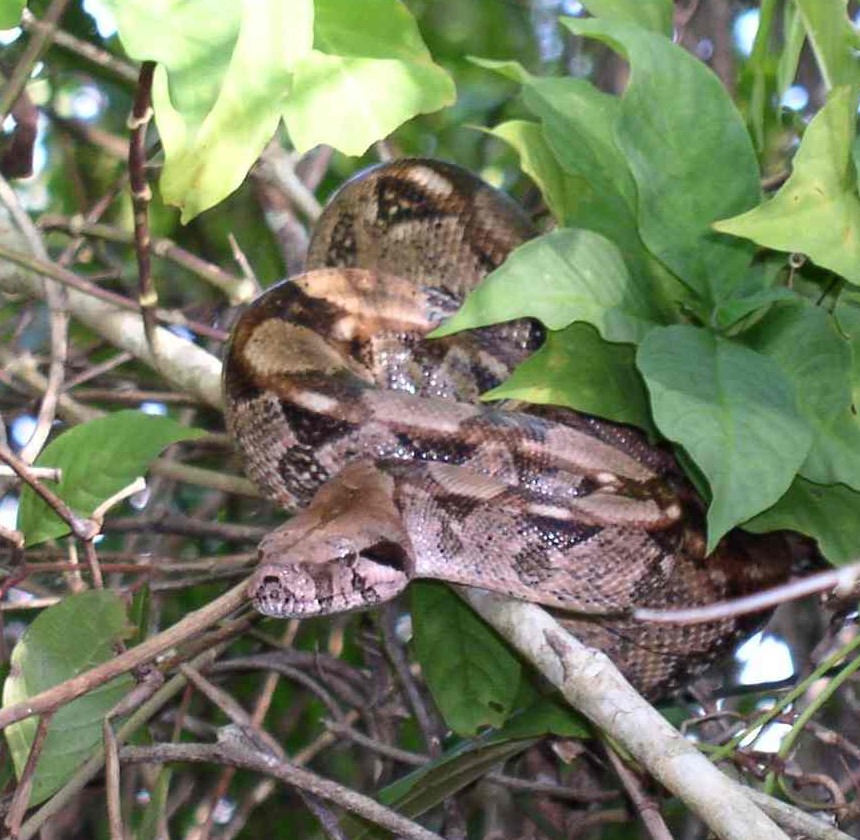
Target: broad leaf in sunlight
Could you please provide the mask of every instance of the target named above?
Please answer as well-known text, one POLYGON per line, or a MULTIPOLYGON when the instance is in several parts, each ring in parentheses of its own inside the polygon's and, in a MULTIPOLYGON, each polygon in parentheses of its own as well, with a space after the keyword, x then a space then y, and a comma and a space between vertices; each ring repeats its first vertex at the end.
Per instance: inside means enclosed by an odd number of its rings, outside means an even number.
POLYGON ((853 149, 857 104, 857 90, 848 86, 832 90, 825 105, 809 124, 794 159, 791 176, 774 197, 744 214, 714 224, 716 230, 748 238, 761 245, 782 251, 803 253, 817 264, 841 275, 853 283, 860 284, 860 200, 853 160, 853 149))
POLYGON ((303 152, 320 143, 328 144, 349 155, 361 155, 376 141, 384 138, 401 124, 417 114, 431 112, 453 103, 456 95, 453 81, 447 72, 433 62, 410 11, 398 0, 315 0, 314 48, 297 66, 290 95, 283 104, 282 112, 296 151, 303 152))

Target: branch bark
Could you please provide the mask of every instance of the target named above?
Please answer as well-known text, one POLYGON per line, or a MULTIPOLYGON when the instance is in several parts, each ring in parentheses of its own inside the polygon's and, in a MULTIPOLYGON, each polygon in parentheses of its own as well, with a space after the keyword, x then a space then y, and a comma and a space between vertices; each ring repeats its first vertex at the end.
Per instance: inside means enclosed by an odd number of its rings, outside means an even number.
MULTIPOLYGON (((163 328, 156 328, 159 356, 157 368, 148 346, 139 314, 127 311, 69 287, 66 293, 69 313, 115 346, 124 349, 161 373, 177 388, 193 395, 206 404, 218 408, 222 405, 219 359, 203 349, 163 328)), ((45 300, 47 284, 55 282, 8 262, 0 262, 0 290, 10 294, 45 300)), ((31 253, 26 241, 17 228, 6 208, 0 208, 0 243, 11 249, 31 253)))
POLYGON ((787 835, 746 795, 746 791, 722 773, 638 694, 604 654, 586 647, 569 634, 544 610, 532 604, 511 601, 484 591, 460 589, 467 602, 553 684, 558 688, 569 703, 619 743, 668 789, 677 795, 723 840, 788 840, 787 835))

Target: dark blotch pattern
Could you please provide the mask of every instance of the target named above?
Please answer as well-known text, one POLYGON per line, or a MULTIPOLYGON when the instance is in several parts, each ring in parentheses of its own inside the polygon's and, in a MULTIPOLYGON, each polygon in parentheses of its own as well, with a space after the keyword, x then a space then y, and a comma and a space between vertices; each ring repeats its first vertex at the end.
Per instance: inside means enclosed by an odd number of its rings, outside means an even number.
POLYGON ((528 518, 528 525, 520 532, 525 536, 535 539, 546 548, 554 548, 563 552, 591 538, 603 529, 599 526, 590 526, 572 521, 563 521, 546 517, 533 515, 528 518))
POLYGON ((390 226, 401 222, 427 219, 438 219, 446 214, 427 192, 414 183, 398 178, 381 177, 378 181, 376 191, 378 219, 383 226, 390 226))
POLYGON ((289 427, 298 440, 300 445, 307 447, 319 447, 331 441, 345 436, 355 431, 354 424, 325 415, 309 411, 293 403, 282 401, 281 406, 284 417, 289 427))
POLYGON ((334 226, 326 254, 326 266, 353 267, 357 265, 357 245, 355 235, 355 216, 351 213, 343 212, 334 226))
POLYGON ((410 460, 438 462, 455 465, 462 465, 475 455, 476 449, 474 445, 453 437, 433 438, 422 438, 418 441, 408 433, 398 433, 396 436, 399 443, 405 448, 412 453, 410 460))
POLYGON ((325 480, 329 478, 328 472, 318 463, 314 447, 298 445, 291 448, 281 459, 279 466, 279 471, 286 489, 301 503, 307 502, 325 480))

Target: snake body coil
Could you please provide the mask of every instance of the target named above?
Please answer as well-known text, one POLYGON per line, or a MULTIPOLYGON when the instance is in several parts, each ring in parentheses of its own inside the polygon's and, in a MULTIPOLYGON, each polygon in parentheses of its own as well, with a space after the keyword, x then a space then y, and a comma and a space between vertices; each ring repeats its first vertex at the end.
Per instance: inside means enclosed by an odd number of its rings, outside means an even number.
POLYGON ((732 534, 705 558, 701 504, 668 454, 648 446, 635 431, 564 410, 496 407, 476 403, 479 394, 503 380, 543 339, 535 323, 515 322, 431 342, 423 336, 456 310, 467 292, 536 231, 515 203, 461 168, 430 160, 404 160, 371 169, 344 185, 323 212, 310 246, 307 272, 267 290, 238 320, 225 361, 227 424, 243 451, 249 474, 273 500, 298 514, 263 540, 250 594, 261 612, 282 617, 316 615, 360 608, 394 597, 415 577, 434 578, 503 592, 565 611, 570 628, 585 642, 604 650, 645 694, 654 697, 672 690, 706 666, 751 623, 736 618, 694 626, 642 625, 625 617, 634 606, 666 608, 704 604, 753 591, 785 578, 789 566, 778 541, 732 534))

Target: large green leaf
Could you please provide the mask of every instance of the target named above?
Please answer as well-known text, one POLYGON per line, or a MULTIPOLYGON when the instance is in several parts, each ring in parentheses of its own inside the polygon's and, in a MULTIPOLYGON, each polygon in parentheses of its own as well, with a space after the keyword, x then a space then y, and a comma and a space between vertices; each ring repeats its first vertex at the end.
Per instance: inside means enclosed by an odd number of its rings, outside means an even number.
POLYGON ((714 224, 716 230, 748 238, 761 245, 783 251, 804 253, 814 262, 839 274, 854 283, 860 284, 860 200, 852 155, 857 105, 857 89, 842 87, 832 91, 825 105, 810 122, 794 159, 792 175, 775 196, 753 210, 714 224))
POLYGON ((313 35, 313 0, 260 0, 256 2, 217 3, 212 0, 162 0, 158 4, 139 0, 112 0, 121 40, 132 57, 159 62, 152 90, 155 115, 166 156, 160 187, 165 200, 181 207, 183 222, 217 203, 238 187, 278 125, 283 102, 290 90, 295 63, 311 51, 313 35))
POLYGON ((524 120, 511 120, 495 127, 488 132, 509 144, 518 153, 521 168, 538 186, 552 215, 561 226, 575 226, 570 220, 573 214, 572 209, 578 206, 588 186, 584 178, 566 173, 561 167, 545 139, 541 126, 537 123, 524 120))
POLYGON ((744 343, 777 362, 783 372, 793 383, 799 407, 814 434, 811 450, 799 473, 804 477, 821 484, 844 483, 860 491, 860 424, 851 411, 851 380, 852 354, 850 345, 840 333, 831 315, 807 301, 799 299, 790 304, 777 305, 742 336, 744 343))
POLYGON ((435 110, 454 101, 454 85, 447 73, 432 62, 412 16, 399 0, 264 0, 224 3, 217 0, 109 0, 117 18, 120 38, 131 57, 158 62, 152 91, 155 116, 166 154, 160 189, 166 200, 181 207, 183 222, 217 203, 238 187, 284 117, 295 146, 302 151, 323 141, 348 154, 360 154, 415 114, 435 110))
MULTIPOLYGON (((62 469, 62 480, 51 488, 78 514, 87 517, 104 501, 128 485, 137 477, 144 474, 149 464, 166 446, 177 441, 199 437, 205 431, 183 426, 168 417, 150 416, 138 411, 129 410, 115 413, 69 429, 49 444, 35 461, 36 465, 62 469)), ((70 528, 28 487, 22 491, 17 527, 23 531, 28 545, 66 534, 70 528)))
POLYGON ((417 114, 431 112, 453 103, 456 95, 453 81, 447 72, 433 62, 409 10, 398 0, 315 0, 314 49, 297 67, 292 91, 283 108, 283 114, 294 146, 301 153, 323 142, 347 154, 361 155, 372 143, 385 137, 402 123, 417 114))
POLYGON ((519 399, 530 403, 559 405, 619 422, 633 424, 650 432, 654 430, 650 415, 648 396, 641 377, 635 367, 635 349, 631 345, 605 342, 591 325, 576 323, 562 330, 549 332, 544 346, 519 366, 504 383, 483 395, 485 399, 519 399))
POLYGON ((673 12, 674 8, 671 0, 583 0, 583 5, 592 15, 609 20, 616 20, 635 24, 642 28, 651 30, 666 36, 672 36, 673 12))
POLYGON ((840 299, 834 314, 842 334, 846 335, 852 350, 851 384, 852 402, 855 409, 860 405, 860 307, 857 303, 840 299))
POLYGON ((631 77, 616 126, 616 140, 625 154, 637 188, 639 229, 646 246, 709 304, 729 296, 750 262, 753 249, 746 243, 713 234, 712 222, 755 205, 759 197, 758 167, 752 144, 741 117, 719 80, 698 60, 665 37, 618 21, 564 19, 564 23, 576 33, 603 40, 626 55, 631 65, 631 77))
POLYGON ((422 582, 411 587, 411 609, 414 626, 414 649, 430 691, 446 722, 451 729, 461 735, 473 735, 481 726, 502 726, 510 713, 519 688, 521 665, 502 640, 457 596, 442 583, 422 582))
POLYGON ((787 529, 800 532, 816 540, 822 553, 834 564, 841 565, 855 562, 860 554, 860 494, 843 485, 822 485, 797 477, 786 492, 775 505, 743 525, 745 529, 760 533, 775 530, 787 529))
POLYGON ((774 504, 786 490, 806 457, 812 441, 812 431, 798 410, 793 385, 773 359, 699 328, 681 325, 652 330, 638 348, 637 363, 650 393, 655 422, 666 437, 680 444, 707 478, 713 496, 708 512, 708 550, 712 550, 722 535, 735 526, 774 504))
POLYGON ((474 59, 477 63, 522 84, 524 104, 541 121, 544 143, 531 130, 512 125, 498 127, 494 132, 515 147, 520 154, 524 170, 534 178, 561 226, 592 230, 610 239, 619 249, 636 281, 656 305, 667 311, 673 301, 686 299, 687 293, 646 248, 638 231, 636 186, 625 158, 615 140, 615 124, 620 112, 620 103, 617 98, 601 92, 584 80, 536 77, 529 74, 517 63, 474 59))
POLYGON ((153 93, 160 134, 165 148, 165 166, 160 180, 164 200, 182 207, 182 218, 185 222, 217 203, 237 188, 277 128, 283 103, 290 91, 292 75, 298 61, 309 54, 312 42, 313 0, 258 0, 242 3, 242 16, 237 38, 216 98, 211 108, 199 124, 185 120, 183 114, 172 106, 167 72, 160 66, 153 93))
MULTIPOLYGON (((124 607, 120 598, 113 592, 99 589, 70 596, 58 604, 43 611, 27 629, 16 645, 11 655, 12 671, 3 686, 3 707, 21 702, 114 657, 114 645, 128 630, 124 607)), ((31 806, 42 801, 64 785, 101 741, 103 716, 131 689, 132 681, 129 676, 122 676, 59 708, 53 717, 36 770, 30 802, 31 806)), ((37 718, 27 718, 6 728, 5 735, 19 777, 25 765, 37 726, 37 718)))
POLYGON ((467 329, 524 317, 535 317, 551 329, 559 329, 577 321, 585 321, 594 325, 608 341, 637 342, 662 317, 637 283, 633 281, 617 248, 603 236, 586 230, 561 229, 530 241, 518 248, 505 263, 486 278, 479 287, 469 294, 460 310, 433 334, 436 338, 467 329))
POLYGON ((860 63, 857 56, 860 40, 848 16, 847 10, 848 0, 793 0, 813 50, 823 79, 828 88, 860 83, 860 63))

